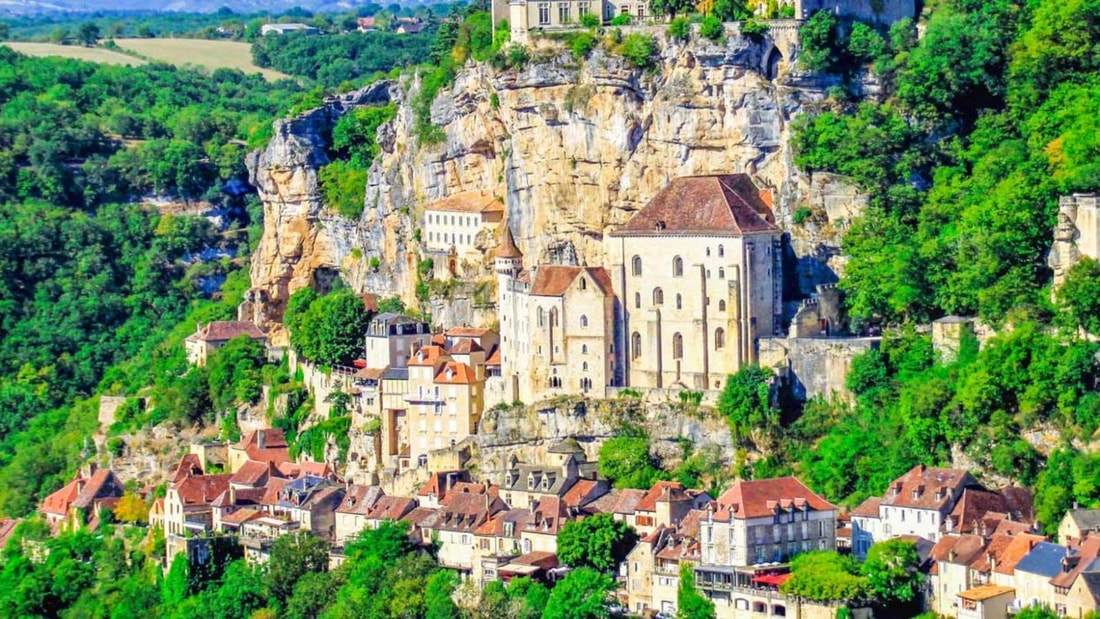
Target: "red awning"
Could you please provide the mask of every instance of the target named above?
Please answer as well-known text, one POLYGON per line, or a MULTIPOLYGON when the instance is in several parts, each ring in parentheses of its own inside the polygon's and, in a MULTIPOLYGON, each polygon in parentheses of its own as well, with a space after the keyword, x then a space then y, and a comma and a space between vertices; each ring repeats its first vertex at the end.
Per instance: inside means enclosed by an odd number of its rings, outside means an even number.
POLYGON ((764 574, 753 577, 752 581, 756 583, 775 586, 779 586, 789 579, 791 575, 788 573, 786 574, 764 574))

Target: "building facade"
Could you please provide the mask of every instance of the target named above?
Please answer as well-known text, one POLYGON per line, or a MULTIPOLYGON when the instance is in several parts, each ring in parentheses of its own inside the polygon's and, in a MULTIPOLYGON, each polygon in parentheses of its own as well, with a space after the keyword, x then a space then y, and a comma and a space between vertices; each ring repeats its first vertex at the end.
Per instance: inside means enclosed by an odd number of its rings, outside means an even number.
POLYGON ((781 230, 776 226, 770 206, 746 174, 687 177, 674 179, 625 225, 612 232, 606 243, 615 294, 619 301, 620 345, 628 386, 636 388, 686 388, 696 390, 720 390, 727 376, 756 361, 756 337, 773 335, 780 322, 782 295, 781 230))

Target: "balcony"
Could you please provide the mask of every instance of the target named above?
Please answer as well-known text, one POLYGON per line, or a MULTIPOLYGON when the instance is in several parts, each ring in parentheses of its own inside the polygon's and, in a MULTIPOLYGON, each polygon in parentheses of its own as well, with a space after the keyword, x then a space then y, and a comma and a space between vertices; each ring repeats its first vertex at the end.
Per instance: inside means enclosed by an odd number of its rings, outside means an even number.
POLYGON ((261 552, 267 553, 270 549, 274 541, 274 538, 253 536, 243 536, 239 538, 240 544, 246 548, 261 552))

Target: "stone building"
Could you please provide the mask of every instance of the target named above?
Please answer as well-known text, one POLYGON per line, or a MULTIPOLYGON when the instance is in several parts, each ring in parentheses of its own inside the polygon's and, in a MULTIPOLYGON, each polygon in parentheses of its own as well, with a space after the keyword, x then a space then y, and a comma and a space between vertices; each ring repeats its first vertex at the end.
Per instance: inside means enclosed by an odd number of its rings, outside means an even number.
POLYGON ((1069 269, 1083 257, 1100 259, 1100 197, 1096 194, 1075 194, 1060 197, 1058 219, 1054 232, 1054 241, 1046 261, 1053 271, 1055 289, 1063 281, 1069 269))
POLYGON ((506 401, 521 400, 529 402, 540 397, 561 394, 594 392, 602 396, 606 386, 618 383, 619 368, 614 343, 615 317, 615 298, 609 273, 602 268, 553 265, 537 266, 532 273, 523 269, 523 256, 516 246, 510 230, 505 229, 503 242, 496 252, 495 265, 498 278, 498 306, 500 317, 501 372, 506 401))
POLYGON ((477 424, 484 409, 484 364, 474 367, 456 360, 441 346, 432 345, 421 347, 409 362, 408 387, 405 397, 407 404, 409 462, 415 466, 427 465, 428 452, 454 446, 457 442, 476 432, 477 424))
POLYGON ((582 16, 588 14, 595 15, 606 23, 620 15, 629 15, 636 21, 641 21, 653 16, 648 0, 562 0, 549 1, 543 0, 492 0, 493 21, 508 20, 511 30, 511 40, 518 43, 526 43, 530 30, 552 30, 579 26, 582 16))
POLYGON ((209 355, 222 347, 231 340, 241 336, 245 336, 266 346, 267 342, 267 336, 261 329, 251 322, 233 321, 216 321, 204 324, 199 322, 196 326, 196 332, 185 339, 185 348, 189 363, 200 366, 205 366, 209 355))
POLYGON ((503 206, 499 200, 488 194, 476 190, 453 195, 425 207, 424 224, 421 234, 421 241, 427 252, 435 258, 438 266, 441 259, 446 261, 446 270, 437 269, 436 274, 457 275, 460 261, 481 261, 477 252, 478 237, 484 230, 492 235, 501 222, 503 215, 503 206))
POLYGON ((782 293, 781 230, 776 226, 768 194, 762 194, 746 174, 677 177, 627 223, 610 233, 606 246, 615 293, 619 300, 621 329, 616 349, 622 352, 627 385, 636 388, 685 388, 699 390, 719 390, 728 375, 757 360, 756 338, 773 334, 780 324, 782 293))

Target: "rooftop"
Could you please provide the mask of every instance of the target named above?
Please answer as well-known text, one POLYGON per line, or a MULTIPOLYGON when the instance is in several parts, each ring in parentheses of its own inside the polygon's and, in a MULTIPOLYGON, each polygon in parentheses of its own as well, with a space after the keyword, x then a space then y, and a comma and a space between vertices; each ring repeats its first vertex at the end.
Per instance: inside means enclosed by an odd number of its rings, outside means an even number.
POLYGON ((503 212, 503 204, 496 198, 489 194, 478 191, 466 191, 448 197, 426 206, 424 210, 449 212, 480 213, 503 212))
POLYGON ((265 339, 266 335, 254 323, 242 321, 216 321, 206 324, 198 323, 195 333, 186 338, 193 341, 218 342, 230 340, 243 335, 255 339, 265 339))
POLYGON ((744 174, 682 177, 674 179, 628 222, 611 233, 612 236, 658 236, 672 234, 700 234, 734 236, 762 233, 779 233, 773 214, 750 177, 744 174))
POLYGON ((594 267, 585 267, 554 265, 542 265, 536 270, 534 282, 531 287, 531 296, 562 296, 582 273, 586 275, 604 295, 609 296, 613 294, 611 279, 606 269, 594 267))
POLYGON ((1011 587, 991 584, 984 584, 959 593, 958 597, 968 600, 975 601, 985 601, 1003 595, 1015 593, 1015 589, 1011 587))

